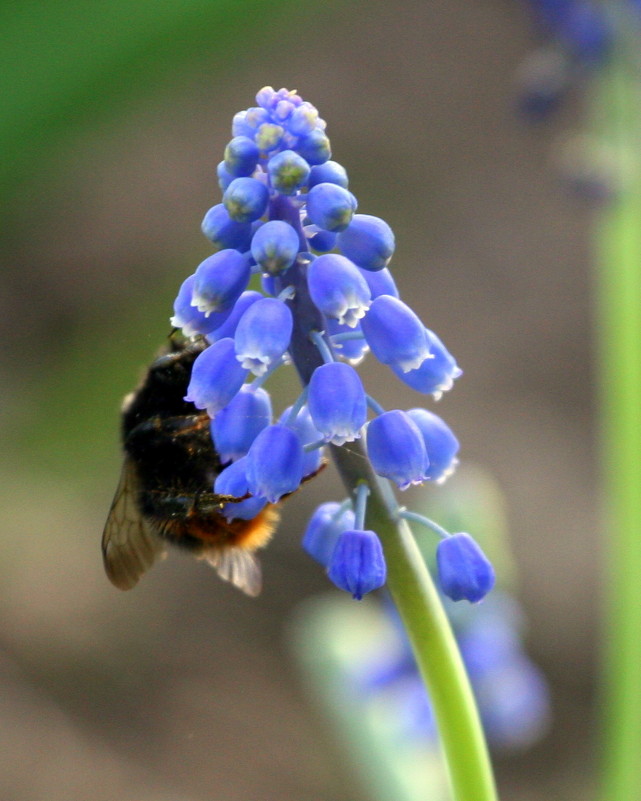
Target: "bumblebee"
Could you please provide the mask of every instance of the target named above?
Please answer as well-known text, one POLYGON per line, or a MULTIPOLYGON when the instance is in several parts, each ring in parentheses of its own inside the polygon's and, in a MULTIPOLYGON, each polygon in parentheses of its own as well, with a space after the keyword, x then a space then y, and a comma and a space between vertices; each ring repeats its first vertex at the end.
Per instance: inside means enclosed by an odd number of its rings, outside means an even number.
POLYGON ((121 476, 103 533, 102 550, 106 573, 113 584, 123 590, 131 589, 156 560, 165 556, 168 544, 177 545, 212 565, 221 577, 251 596, 259 595, 261 588, 261 570, 255 551, 268 543, 275 529, 279 515, 276 505, 269 504, 252 520, 233 519, 228 522, 221 511, 224 504, 243 499, 215 494, 212 489, 216 477, 224 467, 212 443, 209 416, 185 400, 194 360, 208 345, 203 339, 191 341, 174 334, 170 337, 170 346, 151 365, 139 387, 124 399, 122 410, 122 437, 124 460, 121 476))

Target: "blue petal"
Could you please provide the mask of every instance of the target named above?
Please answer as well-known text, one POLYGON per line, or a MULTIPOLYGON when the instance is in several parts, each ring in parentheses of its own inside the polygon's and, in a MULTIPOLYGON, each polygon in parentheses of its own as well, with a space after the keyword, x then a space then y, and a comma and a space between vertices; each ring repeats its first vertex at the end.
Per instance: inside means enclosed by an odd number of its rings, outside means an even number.
POLYGON ((226 168, 224 161, 221 161, 217 166, 217 171, 218 185, 222 192, 225 192, 229 185, 235 177, 229 173, 226 168))
POLYGON ((346 258, 337 254, 326 254, 318 257, 309 265, 307 278, 310 295, 314 303, 326 316, 337 319, 339 323, 354 327, 361 318, 365 315, 370 304, 370 291, 366 281, 355 265, 346 258))
POLYGON ((227 172, 235 177, 240 177, 251 176, 257 164, 259 156, 259 149, 253 139, 247 136, 235 136, 228 144, 225 149, 224 156, 224 161, 227 172))
POLYGON ((223 463, 229 461, 236 460, 245 455, 258 434, 271 423, 272 410, 270 396, 263 388, 252 389, 250 385, 245 385, 227 406, 217 413, 211 424, 211 432, 215 448, 223 463))
POLYGON ((321 230, 317 230, 316 227, 306 228, 306 235, 307 235, 310 248, 319 253, 326 253, 334 249, 336 242, 336 234, 329 231, 321 230))
POLYGON ((372 270, 379 270, 387 266, 394 252, 395 246, 394 234, 388 224, 380 218, 371 215, 355 214, 348 228, 339 233, 337 242, 341 253, 363 269, 372 270))
POLYGON ((376 534, 370 530, 361 531, 353 530, 346 530, 339 536, 331 557, 328 573, 330 580, 341 589, 350 593, 355 599, 359 600, 367 593, 383 586, 386 579, 386 566, 381 544, 376 534))
POLYGON ((277 150, 283 142, 285 133, 284 128, 280 125, 270 122, 265 122, 260 125, 257 130, 255 136, 256 143, 264 154, 277 150))
POLYGON ((335 184, 346 189, 348 188, 348 178, 346 170, 342 165, 335 161, 329 160, 322 164, 312 167, 307 184, 309 190, 318 184, 323 183, 330 183, 335 184))
POLYGON ((430 356, 429 341, 425 328, 415 313, 399 299, 388 295, 379 295, 372 303, 368 312, 361 322, 361 328, 373 353, 379 361, 397 368, 404 372, 417 369, 430 356))
POLYGON ((334 232, 342 231, 349 225, 357 207, 357 201, 353 194, 346 189, 333 183, 321 183, 314 186, 307 194, 306 203, 307 214, 310 220, 321 229, 334 232))
POLYGON ((251 108, 235 114, 232 121, 232 136, 245 136, 253 138, 259 125, 263 122, 267 121, 269 117, 266 111, 261 108, 251 108))
POLYGON ((318 121, 318 110, 310 103, 304 101, 293 111, 289 119, 287 127, 289 132, 295 136, 307 135, 316 128, 318 121))
POLYGON ((315 370, 309 383, 307 403, 312 418, 316 427, 328 442, 338 445, 357 439, 367 418, 367 409, 365 392, 360 378, 355 370, 349 365, 339 362, 334 362, 320 366, 315 370))
MULTIPOLYGON (((212 331, 207 333, 206 339, 211 343, 227 337, 234 337, 238 323, 245 312, 252 304, 263 298, 262 294, 253 290, 249 290, 242 293, 234 305, 232 310, 224 313, 225 315, 222 323, 218 323, 217 327, 212 331)), ((213 314, 209 317, 221 317, 222 313, 217 316, 213 314)))
POLYGON ((459 448, 459 442, 450 428, 439 416, 425 409, 417 408, 406 412, 420 430, 424 440, 429 461, 429 467, 426 474, 427 479, 442 483, 448 476, 452 474, 458 462, 456 458, 459 448))
POLYGON ((261 432, 254 441, 247 456, 247 475, 249 491, 253 495, 265 498, 274 504, 283 496, 296 490, 302 481, 304 456, 302 445, 294 431, 282 425, 277 424, 268 427, 261 432))
POLYGON ((407 489, 410 485, 422 483, 425 479, 429 464, 424 440, 418 427, 405 412, 394 410, 381 414, 369 422, 367 430, 367 447, 369 459, 376 473, 395 482, 401 491, 407 489))
POLYGON ((296 145, 297 152, 306 160, 309 165, 319 165, 325 163, 331 156, 331 148, 329 139, 322 130, 316 128, 306 135, 300 137, 296 145))
POLYGON ((247 258, 237 250, 228 248, 218 252, 207 258, 199 265, 195 273, 192 303, 200 312, 207 313, 224 311, 231 308, 247 286, 250 276, 250 267, 247 258))
POLYGON ((269 191, 266 185, 259 180, 249 177, 242 177, 233 179, 224 192, 223 197, 223 203, 231 218, 238 222, 252 222, 260 218, 266 212, 269 199, 269 191))
POLYGON ((389 295, 396 298, 400 298, 400 294, 397 288, 391 273, 387 267, 377 271, 365 270, 361 271, 370 289, 372 300, 381 295, 389 295))
POLYGON ((241 367, 236 358, 234 347, 234 340, 230 338, 223 338, 200 353, 194 362, 190 381, 185 399, 193 403, 199 409, 206 409, 211 417, 228 405, 240 389, 247 375, 247 371, 241 367))
POLYGON ((341 504, 334 502, 327 502, 318 506, 311 518, 304 533, 302 544, 307 553, 326 568, 329 564, 336 544, 341 533, 354 527, 354 511, 347 509, 340 513, 341 504))
POLYGON ((293 319, 289 307, 282 301, 275 298, 262 298, 248 308, 239 321, 235 336, 235 345, 237 357, 244 368, 249 369, 257 376, 263 375, 272 364, 282 357, 289 346, 293 325, 293 319))
POLYGON ((495 576, 493 567, 477 543, 466 533, 457 533, 440 541, 436 553, 439 580, 442 592, 454 601, 465 599, 472 603, 480 602, 494 586, 495 576))
MULTIPOLYGON (((214 484, 214 492, 221 495, 228 495, 240 498, 244 497, 248 491, 246 472, 246 458, 241 458, 226 467, 217 477, 214 484)), ((236 503, 226 503, 222 508, 222 514, 229 521, 236 519, 252 520, 267 504, 265 498, 250 497, 236 503)))
POLYGON ((169 319, 173 327, 182 329, 184 336, 188 337, 209 334, 223 324, 231 314, 231 309, 223 312, 215 312, 208 315, 197 310, 192 304, 193 288, 195 280, 195 275, 190 275, 182 284, 174 304, 174 315, 169 319))
POLYGON ((549 722, 550 714, 550 701, 548 687, 541 672, 524 654, 501 666, 500 670, 473 683, 473 688, 479 701, 479 710, 484 728, 491 744, 496 747, 522 749, 531 745, 543 734, 549 722))
MULTIPOLYGON (((293 421, 289 419, 292 406, 286 408, 279 420, 279 422, 293 429, 298 436, 303 446, 317 442, 322 439, 322 434, 315 426, 307 407, 303 406, 293 421)), ((303 464, 303 476, 309 476, 319 470, 322 462, 324 448, 317 448, 308 452, 305 452, 303 464)))
POLYGON ((267 171, 269 175, 272 188, 284 195, 293 195, 306 183, 310 170, 308 162, 300 155, 292 150, 285 150, 271 157, 267 165, 267 171))
POLYGON ((425 328, 428 341, 430 358, 425 359, 418 368, 407 371, 394 364, 391 365, 393 371, 404 383, 416 390, 425 394, 432 394, 437 400, 441 397, 442 393, 451 389, 455 381, 462 373, 455 360, 435 333, 425 328))
POLYGON ((221 203, 214 206, 207 211, 201 224, 201 228, 206 237, 210 240, 217 250, 232 248, 244 252, 248 250, 250 246, 252 233, 252 223, 240 223, 231 219, 224 205, 221 203))
POLYGON ((267 222, 258 229, 251 240, 251 251, 254 258, 263 270, 273 275, 283 271, 292 266, 300 248, 300 243, 298 234, 294 228, 286 222, 277 220, 267 222))
MULTIPOLYGON (((370 349, 363 335, 360 338, 348 339, 332 344, 336 355, 343 359, 353 366, 359 364, 370 349)), ((345 333, 362 333, 361 327, 359 323, 352 327, 342 325, 336 320, 331 318, 327 318, 327 332, 331 338, 334 335, 345 333)))

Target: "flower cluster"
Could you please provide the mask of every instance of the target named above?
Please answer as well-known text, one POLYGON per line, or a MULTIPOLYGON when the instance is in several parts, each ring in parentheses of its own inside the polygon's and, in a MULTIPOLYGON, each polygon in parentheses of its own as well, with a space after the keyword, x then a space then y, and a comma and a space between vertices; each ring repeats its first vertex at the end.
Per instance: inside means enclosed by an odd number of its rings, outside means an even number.
POLYGON ((579 84, 606 61, 611 49, 613 40, 613 28, 606 5, 592 0, 527 0, 541 43, 539 47, 527 56, 519 71, 519 107, 526 117, 536 120, 546 117, 557 109, 571 88, 579 84))
MULTIPOLYGON (((422 409, 384 411, 366 392, 356 367, 368 351, 413 390, 439 398, 462 372, 442 342, 401 299, 388 265, 396 247, 392 230, 381 218, 358 213, 345 168, 331 159, 330 143, 316 108, 291 91, 266 87, 257 94, 257 105, 234 116, 232 136, 217 171, 223 200, 206 213, 201 228, 215 249, 184 282, 175 301, 172 323, 188 337, 203 336, 209 344, 195 361, 186 399, 210 415, 213 444, 227 465, 215 482, 214 492, 244 499, 223 509, 227 517, 251 519, 268 503, 276 503, 319 469, 324 446, 340 447, 363 438, 373 472, 402 489, 427 481, 441 482, 454 470, 459 443, 448 425, 433 412, 422 409), (264 382, 276 370, 292 361, 305 387, 293 404, 276 418, 264 382), (248 287, 254 275, 261 290, 248 287)), ((321 504, 303 537, 306 550, 326 567, 331 581, 357 598, 385 583, 386 565, 379 537, 364 526, 368 487, 362 482, 353 498, 342 504, 321 504)), ((450 535, 438 529, 444 538, 438 549, 442 589, 452 597, 479 601, 493 585, 493 568, 468 534, 450 535)))
MULTIPOLYGON (((525 0, 540 44, 526 56, 517 73, 517 106, 524 120, 536 123, 547 120, 562 106, 569 95, 584 94, 588 91, 600 94, 598 84, 604 74, 604 67, 627 71, 633 81, 638 71, 637 62, 638 41, 641 30, 641 6, 638 0, 622 0, 616 3, 600 2, 596 0, 525 0)), ((557 138, 552 155, 552 161, 563 186, 575 196, 592 203, 600 204, 615 198, 626 187, 635 157, 634 143, 624 148, 619 141, 616 148, 605 135, 600 122, 587 131, 577 132, 565 131, 557 138)))

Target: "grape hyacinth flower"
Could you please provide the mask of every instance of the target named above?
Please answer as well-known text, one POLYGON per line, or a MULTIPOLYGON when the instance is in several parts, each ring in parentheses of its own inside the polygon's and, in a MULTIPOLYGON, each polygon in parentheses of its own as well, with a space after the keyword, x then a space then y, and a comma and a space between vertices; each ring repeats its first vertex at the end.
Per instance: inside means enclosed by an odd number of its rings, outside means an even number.
MULTIPOLYGON (((224 465, 212 490, 237 500, 225 503, 221 513, 231 522, 264 513, 321 469, 324 452, 331 454, 348 492, 345 501, 320 504, 305 533, 303 547, 324 567, 331 582, 358 600, 387 584, 415 644, 422 669, 437 684, 457 684, 465 696, 459 655, 451 644, 427 567, 413 542, 410 521, 440 536, 439 579, 445 593, 476 603, 491 589, 492 568, 469 535, 451 534, 433 522, 398 505, 390 480, 399 488, 444 480, 455 468, 458 440, 446 424, 426 409, 384 409, 366 390, 355 366, 370 352, 393 380, 436 398, 450 389, 461 372, 449 351, 402 299, 389 266, 396 246, 392 228, 381 218, 358 212, 345 168, 333 159, 325 123, 314 106, 292 90, 265 87, 256 95, 256 105, 234 115, 231 138, 217 172, 223 200, 207 212, 201 228, 215 250, 180 287, 171 323, 206 346, 195 359, 185 400, 210 414, 213 442, 224 465), (267 385, 273 373, 290 370, 292 365, 302 385, 273 419, 267 385), (442 665, 431 660, 427 643, 436 637, 442 665)), ((475 733, 475 710, 467 700, 460 706, 455 738, 442 729, 453 782, 462 797, 491 798, 491 773, 475 733)))
MULTIPOLYGON (((366 446, 358 445, 368 460, 370 480, 390 479, 400 488, 445 479, 455 467, 459 441, 443 421, 425 409, 384 411, 366 392, 354 366, 369 351, 403 381, 423 394, 439 394, 449 389, 461 370, 440 340, 402 299, 388 266, 396 245, 390 225, 376 216, 354 213, 357 205, 343 165, 331 160, 325 125, 314 108, 294 92, 266 88, 257 94, 258 106, 237 114, 219 173, 229 178, 221 202, 206 213, 202 230, 217 249, 180 288, 172 321, 187 336, 205 335, 210 345, 196 358, 186 399, 212 415, 212 438, 223 462, 242 460, 243 478, 238 469, 218 480, 271 503, 296 490, 302 479, 320 469, 323 445, 331 444, 340 466, 342 448, 359 442, 367 429, 366 446), (303 392, 274 425, 268 391, 246 379, 262 383, 291 359, 303 383, 303 392), (263 275, 262 292, 247 289, 251 272, 263 275), (319 236, 328 237, 320 251, 316 247, 319 236)), ((375 531, 365 527, 365 499, 360 521, 342 532, 341 544, 328 567, 330 579, 359 598, 384 581, 384 555, 375 531)), ((469 566, 458 552, 448 560, 448 581, 454 585, 460 572, 460 596, 477 601, 490 587, 470 580, 469 566)), ((320 545, 315 532, 313 551, 330 553, 320 545)), ((448 540, 438 546, 448 553, 448 540)))

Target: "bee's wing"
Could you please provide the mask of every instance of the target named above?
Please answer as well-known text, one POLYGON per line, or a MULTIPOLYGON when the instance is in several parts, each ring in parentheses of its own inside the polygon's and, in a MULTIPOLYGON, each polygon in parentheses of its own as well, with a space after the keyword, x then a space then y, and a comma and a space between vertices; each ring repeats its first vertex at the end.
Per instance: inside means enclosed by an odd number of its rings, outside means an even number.
POLYGON ((228 581, 251 597, 255 597, 260 594, 262 587, 262 576, 260 564, 256 556, 250 551, 237 547, 226 547, 224 548, 210 548, 204 551, 201 557, 216 569, 217 573, 223 580, 228 581))
POLYGON ((102 538, 102 549, 104 566, 108 577, 115 586, 123 590, 131 589, 138 581, 141 575, 149 569, 157 559, 165 553, 164 543, 159 536, 144 519, 138 507, 137 499, 138 489, 138 480, 135 466, 129 458, 125 458, 120 480, 106 523, 102 538))

